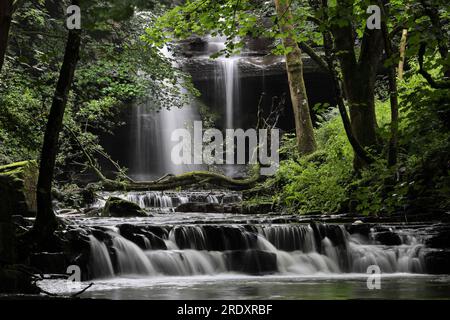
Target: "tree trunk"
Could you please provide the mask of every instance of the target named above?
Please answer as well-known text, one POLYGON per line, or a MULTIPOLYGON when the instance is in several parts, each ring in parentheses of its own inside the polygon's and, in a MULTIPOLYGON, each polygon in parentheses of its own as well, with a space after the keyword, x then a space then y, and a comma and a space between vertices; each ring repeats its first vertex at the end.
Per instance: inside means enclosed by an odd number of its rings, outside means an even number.
POLYGON ((43 146, 41 153, 40 166, 37 188, 37 214, 34 229, 43 235, 51 234, 57 226, 56 218, 52 206, 51 190, 57 153, 60 132, 62 128, 64 112, 67 103, 69 90, 73 80, 74 73, 79 56, 80 44, 80 30, 70 30, 66 45, 63 63, 61 68, 46 127, 43 146))
POLYGON ((398 79, 401 81, 403 79, 404 67, 406 55, 406 51, 407 37, 408 31, 407 29, 403 29, 399 49, 400 56, 400 60, 398 66, 398 79))
MULTIPOLYGON (((375 110, 375 82, 379 63, 383 47, 383 40, 381 30, 370 30, 366 28, 362 40, 359 58, 357 58, 355 50, 354 32, 351 23, 351 17, 353 13, 352 1, 348 0, 337 0, 337 10, 340 19, 346 20, 350 23, 343 25, 333 24, 330 31, 332 32, 336 49, 338 55, 343 77, 344 90, 349 103, 350 116, 353 134, 363 148, 375 148, 377 145, 377 134, 376 136, 377 124, 375 110)), ((359 170, 368 164, 362 159, 355 152, 354 165, 354 169, 359 170)))
POLYGON ((280 31, 288 36, 282 39, 285 49, 289 51, 286 55, 286 65, 290 90, 290 94, 292 103, 296 130, 297 145, 298 149, 301 154, 308 154, 316 150, 316 145, 305 85, 303 75, 303 70, 302 53, 297 43, 290 35, 294 32, 293 27, 290 23, 292 17, 287 0, 275 0, 275 5, 279 20, 280 31))
MULTIPOLYGON (((423 7, 426 15, 430 18, 431 24, 435 35, 438 42, 438 49, 440 53, 442 59, 446 59, 448 55, 448 46, 447 39, 445 35, 445 30, 441 22, 438 8, 434 6, 433 1, 427 0, 419 0, 423 7)), ((450 69, 448 66, 443 69, 444 76, 450 79, 450 69)))
POLYGON ((0 3, 0 74, 3 66, 6 53, 9 35, 9 32, 11 24, 13 7, 12 4, 12 0, 2 0, 0 3))
MULTIPOLYGON (((398 101, 397 82, 395 66, 391 61, 391 65, 388 66, 389 94, 390 94, 391 118, 390 130, 391 129, 389 144, 388 147, 388 166, 394 166, 397 162, 397 157, 398 149, 397 151, 398 137, 398 101)), ((387 11, 384 7, 383 3, 380 1, 379 2, 382 11, 383 17, 381 24, 387 59, 393 58, 394 54, 392 43, 389 32, 387 24, 387 11)))

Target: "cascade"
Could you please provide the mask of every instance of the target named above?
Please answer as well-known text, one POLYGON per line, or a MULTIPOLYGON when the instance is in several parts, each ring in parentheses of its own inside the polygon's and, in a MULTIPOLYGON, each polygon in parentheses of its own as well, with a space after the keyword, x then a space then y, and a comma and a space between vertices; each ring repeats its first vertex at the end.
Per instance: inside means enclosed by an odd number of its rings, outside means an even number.
MULTIPOLYGON (((91 236, 91 264, 95 277, 111 277, 115 275, 178 276, 203 275, 215 275, 227 273, 260 274, 279 274, 302 275, 356 273, 365 273, 369 265, 378 265, 383 273, 424 273, 423 246, 417 238, 409 237, 407 241, 397 246, 383 246, 369 239, 362 241, 360 237, 349 234, 343 226, 322 224, 315 228, 308 224, 288 225, 262 225, 258 226, 226 224, 209 225, 197 224, 188 224, 159 226, 142 226, 143 234, 147 239, 143 248, 127 239, 129 233, 120 234, 110 230, 106 232, 112 237, 109 251, 106 244, 91 236), (157 243, 164 242, 163 248, 157 243), (110 256, 111 251, 116 254, 110 256)), ((140 232, 136 226, 133 232, 140 232)))
POLYGON ((96 201, 92 206, 94 208, 101 208, 105 205, 106 201, 109 197, 117 197, 134 203, 145 209, 156 209, 160 211, 172 211, 179 205, 184 203, 193 202, 212 203, 216 204, 223 203, 232 203, 241 201, 241 195, 238 193, 224 195, 223 193, 199 192, 192 191, 180 192, 172 192, 145 191, 141 192, 129 192, 125 193, 117 192, 100 192, 96 201))

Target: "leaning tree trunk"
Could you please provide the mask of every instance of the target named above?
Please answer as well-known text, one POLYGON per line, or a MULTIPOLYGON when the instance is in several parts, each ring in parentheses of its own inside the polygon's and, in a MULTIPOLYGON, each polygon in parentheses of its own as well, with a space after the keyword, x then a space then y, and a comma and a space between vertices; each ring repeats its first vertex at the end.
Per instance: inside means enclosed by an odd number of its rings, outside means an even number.
POLYGON ((41 152, 40 167, 37 188, 37 214, 34 229, 44 236, 53 232, 57 226, 56 217, 54 213, 52 205, 51 190, 60 132, 63 124, 63 118, 70 88, 72 83, 77 62, 79 57, 80 43, 80 30, 70 30, 66 45, 63 63, 60 72, 49 115, 45 133, 43 147, 41 152))
POLYGON ((316 150, 316 145, 311 117, 303 75, 303 70, 302 53, 296 41, 289 35, 294 32, 293 27, 290 23, 292 17, 287 0, 275 0, 275 6, 279 19, 280 31, 288 35, 283 41, 285 49, 290 51, 286 55, 286 64, 292 104, 296 130, 297 145, 298 149, 301 154, 307 154, 316 150))
POLYGON ((6 53, 9 35, 10 25, 11 27, 12 13, 12 0, 1 0, 0 3, 0 72, 1 72, 3 65, 6 53))

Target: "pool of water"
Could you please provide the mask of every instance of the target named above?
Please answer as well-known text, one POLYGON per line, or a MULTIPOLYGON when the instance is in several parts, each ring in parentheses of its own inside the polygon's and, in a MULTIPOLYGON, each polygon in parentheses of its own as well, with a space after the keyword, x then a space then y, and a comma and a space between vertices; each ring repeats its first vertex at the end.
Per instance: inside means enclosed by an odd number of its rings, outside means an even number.
MULTIPOLYGON (((380 281, 380 289, 368 289, 367 283, 368 275, 364 274, 298 276, 252 276, 233 274, 223 274, 210 276, 168 277, 149 277, 145 278, 123 277, 104 280, 95 280, 94 285, 79 297, 83 298, 129 300, 154 299, 163 300, 184 299, 188 300, 203 299, 216 299, 221 300, 238 299, 450 299, 450 276, 440 276, 409 274, 396 274, 382 275, 380 281)), ((90 283, 82 283, 77 286, 62 280, 47 280, 40 282, 40 286, 47 291, 62 294, 69 294, 79 291, 90 283)))

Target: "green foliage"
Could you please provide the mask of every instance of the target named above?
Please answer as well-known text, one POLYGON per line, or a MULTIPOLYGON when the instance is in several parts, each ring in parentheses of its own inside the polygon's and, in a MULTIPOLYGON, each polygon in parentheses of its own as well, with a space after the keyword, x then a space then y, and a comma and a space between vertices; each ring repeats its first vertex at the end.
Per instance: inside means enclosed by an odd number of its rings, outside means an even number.
MULTIPOLYGON (((71 172, 79 172, 85 169, 86 158, 68 130, 74 132, 82 144, 96 157, 107 157, 99 143, 99 134, 109 133, 122 124, 121 116, 125 108, 144 100, 157 109, 183 106, 190 97, 197 94, 189 77, 180 70, 173 67, 173 61, 163 55, 160 50, 143 42, 141 38, 148 21, 145 17, 153 12, 134 13, 135 8, 146 9, 155 7, 153 2, 135 0, 123 1, 112 0, 91 2, 81 2, 82 12, 82 47, 64 119, 64 127, 61 135, 57 165, 57 178, 68 179, 71 172)), ((51 0, 46 2, 40 1, 24 2, 15 13, 9 41, 7 57, 0 78, 0 164, 27 159, 38 159, 42 145, 42 139, 63 56, 67 33, 65 26, 65 9, 69 2, 51 0)))
MULTIPOLYGON (((449 164, 450 158, 450 92, 446 90, 436 90, 429 87, 420 75, 410 74, 400 85, 400 122, 399 163, 393 167, 388 167, 385 150, 377 161, 356 175, 352 167, 353 152, 343 129, 340 117, 332 112, 316 131, 318 150, 309 156, 299 157, 293 147, 295 140, 293 134, 284 137, 280 151, 281 161, 279 170, 274 177, 265 182, 265 187, 273 193, 272 201, 291 211, 300 213, 317 212, 330 213, 351 211, 366 215, 385 215, 410 210, 448 209, 450 205, 448 194, 450 190, 449 164)), ((388 141, 390 128, 390 101, 378 101, 377 106, 377 118, 380 125, 379 134, 380 139, 388 141)), ((439 70, 433 70, 434 76, 438 76, 439 70)), ((250 201, 258 202, 258 197, 250 201)))
MULTIPOLYGON (((287 206, 292 210, 302 213, 314 211, 335 212, 339 210, 342 204, 346 199, 346 186, 349 182, 352 176, 352 154, 351 149, 343 130, 342 124, 338 115, 332 114, 332 119, 320 126, 316 131, 318 150, 312 154, 304 157, 295 157, 281 162, 279 170, 275 178, 277 185, 281 187, 281 191, 273 199, 282 205, 287 206)), ((293 138, 289 138, 283 142, 283 145, 288 145, 293 143, 293 138)), ((295 150, 295 148, 287 148, 291 150, 295 150)), ((281 152, 285 152, 282 147, 281 152)))

